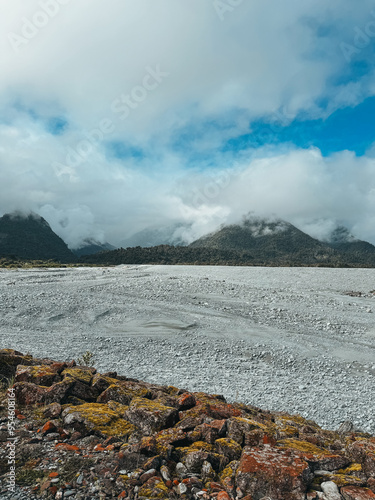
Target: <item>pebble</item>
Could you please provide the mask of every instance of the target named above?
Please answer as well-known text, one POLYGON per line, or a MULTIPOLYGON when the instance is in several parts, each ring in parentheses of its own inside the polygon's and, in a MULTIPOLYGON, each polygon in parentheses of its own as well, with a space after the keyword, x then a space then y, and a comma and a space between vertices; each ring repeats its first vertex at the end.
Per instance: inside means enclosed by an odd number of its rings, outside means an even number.
POLYGON ((1 271, 0 276, 1 314, 0 337, 2 344, 39 355, 57 358, 55 345, 49 341, 52 327, 54 334, 65 333, 59 337, 60 349, 68 359, 80 357, 86 350, 93 351, 100 371, 117 370, 119 374, 153 382, 224 394, 228 401, 238 400, 272 410, 283 410, 313 418, 325 428, 337 429, 342 421, 350 420, 365 432, 375 433, 374 408, 369 402, 375 392, 374 348, 370 334, 373 327, 371 315, 363 314, 374 296, 369 293, 375 280, 374 270, 348 269, 204 267, 209 279, 203 281, 201 266, 119 266, 104 274, 101 268, 86 269, 1 271), (361 291, 361 296, 350 297, 352 307, 348 307, 348 290, 361 291), (194 296, 207 306, 192 304, 186 300, 194 296), (78 304, 85 304, 84 318, 79 312, 78 304), (342 406, 333 404, 332 394, 336 395, 342 406), (274 386, 273 390, 263 391, 264 386, 274 386), (15 281, 15 286, 6 286, 9 280, 15 281), (238 292, 238 298, 234 298, 232 287, 238 292), (225 377, 218 377, 217 373, 225 373, 225 377))

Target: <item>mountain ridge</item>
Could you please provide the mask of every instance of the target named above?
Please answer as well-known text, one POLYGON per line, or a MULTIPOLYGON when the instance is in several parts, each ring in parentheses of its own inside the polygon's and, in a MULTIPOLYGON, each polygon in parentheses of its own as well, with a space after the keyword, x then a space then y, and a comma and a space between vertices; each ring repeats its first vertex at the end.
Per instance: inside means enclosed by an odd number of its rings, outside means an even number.
POLYGON ((31 213, 27 215, 17 212, 3 215, 0 219, 0 256, 14 256, 23 259, 57 260, 61 262, 75 262, 75 257, 66 244, 51 228, 49 224, 44 218, 37 214, 31 213))
MULTIPOLYGON (((55 260, 64 263, 73 263, 80 262, 88 264, 108 265, 125 264, 170 264, 225 265, 290 266, 368 267, 375 267, 375 246, 367 242, 355 239, 345 227, 339 227, 333 232, 329 241, 320 241, 305 233, 290 223, 278 218, 269 219, 248 215, 238 224, 223 225, 217 230, 199 238, 188 245, 173 245, 163 244, 143 247, 139 246, 117 249, 106 243, 102 244, 92 240, 85 240, 83 246, 71 251, 59 236, 54 233, 46 220, 36 214, 24 215, 20 213, 5 214, 0 220, 0 256, 15 256, 22 259, 37 260, 55 260)), ((164 231, 167 236, 170 231, 164 231)))
POLYGON ((235 251, 247 251, 254 252, 266 259, 284 258, 301 260, 303 259, 312 263, 316 263, 316 261, 323 261, 335 255, 335 250, 328 245, 315 239, 298 229, 290 223, 280 219, 270 220, 264 219, 257 217, 250 217, 243 220, 242 224, 237 224, 225 225, 218 230, 195 241, 188 246, 195 248, 201 247, 235 251))

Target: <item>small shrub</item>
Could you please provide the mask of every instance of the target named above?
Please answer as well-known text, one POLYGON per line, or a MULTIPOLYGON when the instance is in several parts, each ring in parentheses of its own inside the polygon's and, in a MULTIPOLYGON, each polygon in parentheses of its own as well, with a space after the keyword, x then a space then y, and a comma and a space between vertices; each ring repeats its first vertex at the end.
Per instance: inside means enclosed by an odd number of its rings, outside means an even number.
POLYGON ((92 352, 88 351, 87 351, 81 356, 83 357, 79 357, 77 360, 78 365, 83 366, 93 366, 94 364, 94 355, 92 352))

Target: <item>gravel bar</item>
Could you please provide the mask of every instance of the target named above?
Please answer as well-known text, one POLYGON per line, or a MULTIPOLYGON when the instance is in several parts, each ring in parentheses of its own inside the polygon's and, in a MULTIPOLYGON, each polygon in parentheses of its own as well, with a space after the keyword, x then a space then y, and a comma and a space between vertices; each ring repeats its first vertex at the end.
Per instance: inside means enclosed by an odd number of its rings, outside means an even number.
POLYGON ((96 369, 102 372, 116 370, 119 374, 147 381, 184 387, 189 390, 223 394, 229 401, 240 401, 266 409, 298 413, 329 429, 336 429, 342 421, 351 420, 358 429, 375 434, 375 269, 283 268, 213 266, 178 266, 124 265, 111 268, 64 268, 60 269, 0 270, 0 335, 2 348, 11 348, 37 356, 64 360, 77 359, 86 351, 93 351, 96 369))

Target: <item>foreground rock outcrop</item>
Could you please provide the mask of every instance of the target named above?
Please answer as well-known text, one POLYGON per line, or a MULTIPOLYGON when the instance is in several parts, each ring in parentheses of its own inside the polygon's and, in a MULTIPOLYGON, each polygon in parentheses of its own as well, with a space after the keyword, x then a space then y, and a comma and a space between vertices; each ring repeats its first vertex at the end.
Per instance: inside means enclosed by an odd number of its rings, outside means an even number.
POLYGON ((170 386, 160 386, 120 376, 115 372, 99 374, 93 367, 77 366, 75 362, 58 362, 48 359, 37 359, 10 349, 2 349, 0 353, 0 379, 4 383, 0 403, 0 473, 1 477, 0 494, 4 495, 11 484, 9 457, 10 430, 9 423, 9 402, 14 396, 16 424, 15 469, 15 483, 36 497, 49 498, 209 499, 276 500, 350 500, 375 499, 375 437, 352 431, 351 425, 344 425, 336 432, 323 430, 315 423, 296 415, 266 411, 244 404, 228 404, 222 396, 190 392, 170 386))

